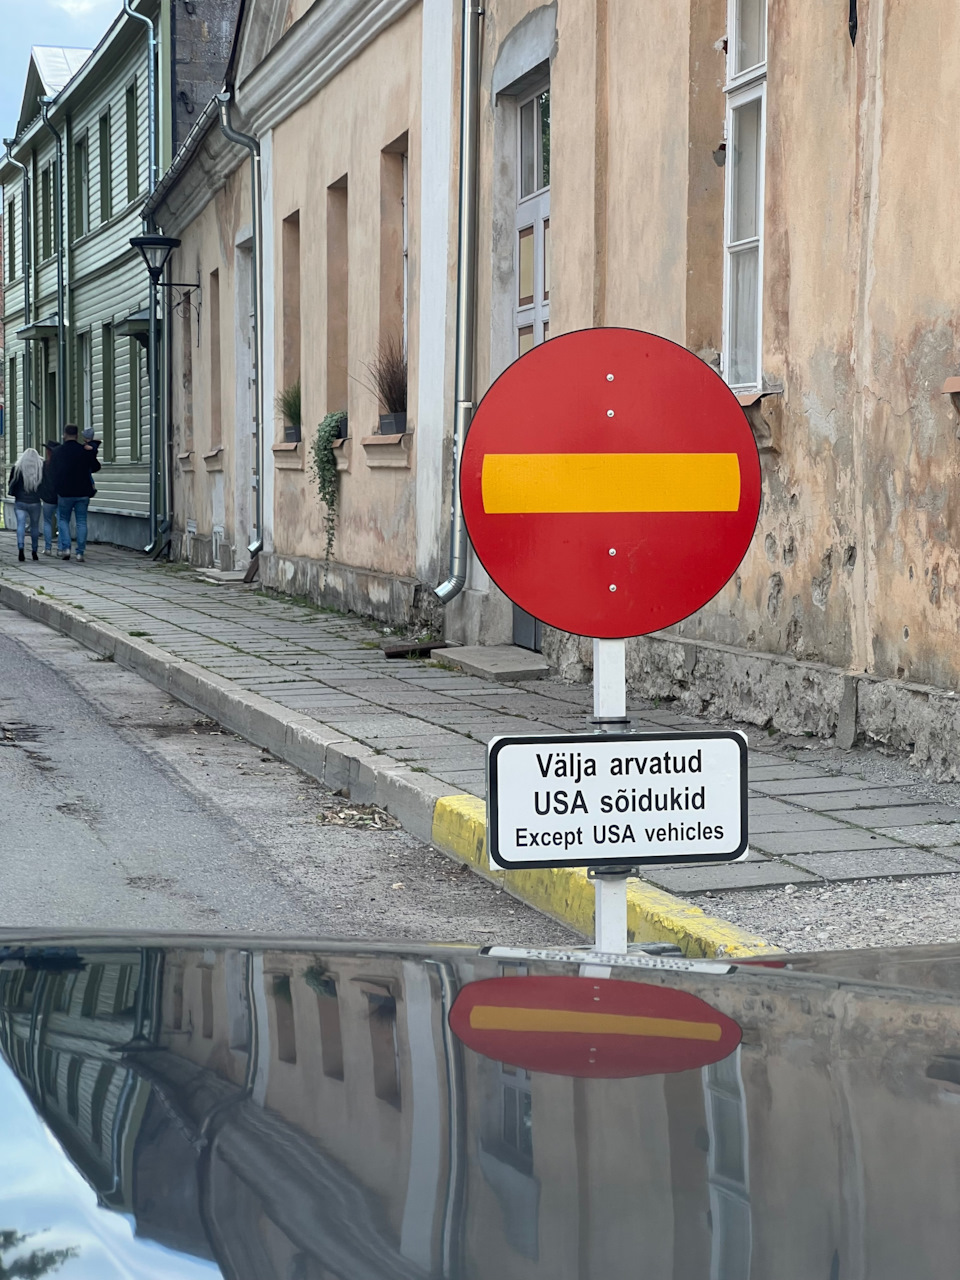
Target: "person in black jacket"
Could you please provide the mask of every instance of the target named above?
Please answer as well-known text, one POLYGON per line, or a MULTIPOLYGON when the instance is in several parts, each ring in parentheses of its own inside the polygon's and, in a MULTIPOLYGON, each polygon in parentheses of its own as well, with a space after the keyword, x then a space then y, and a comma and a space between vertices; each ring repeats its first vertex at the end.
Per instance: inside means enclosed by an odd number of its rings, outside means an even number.
POLYGON ((64 440, 54 453, 51 464, 51 477, 58 496, 59 549, 62 560, 69 560, 71 552, 70 520, 75 515, 76 522, 77 562, 84 563, 87 537, 87 512, 90 499, 94 492, 92 473, 102 469, 95 450, 90 444, 81 444, 78 438, 79 433, 77 425, 68 423, 64 428, 64 440))
POLYGON ((32 558, 37 561, 41 506, 40 490, 44 463, 35 449, 27 448, 19 457, 11 470, 9 480, 9 493, 14 499, 17 530, 18 558, 21 563, 26 559, 24 549, 26 525, 29 519, 32 547, 32 558))
POLYGON ((42 506, 42 526, 45 546, 43 554, 48 556, 52 554, 53 534, 53 519, 57 511, 57 494, 53 482, 51 464, 53 453, 58 447, 57 442, 48 440, 45 445, 45 452, 46 456, 43 466, 43 477, 41 482, 40 491, 42 506))

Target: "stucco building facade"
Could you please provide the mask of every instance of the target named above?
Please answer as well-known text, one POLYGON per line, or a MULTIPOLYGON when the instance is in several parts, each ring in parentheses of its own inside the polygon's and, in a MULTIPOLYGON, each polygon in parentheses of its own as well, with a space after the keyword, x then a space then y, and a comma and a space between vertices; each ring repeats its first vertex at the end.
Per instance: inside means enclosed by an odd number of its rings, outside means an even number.
MULTIPOLYGON (((479 65, 472 401, 529 346, 584 326, 620 325, 650 330, 684 345, 717 370, 738 394, 761 450, 764 500, 757 536, 737 575, 712 603, 669 633, 631 644, 627 672, 636 686, 758 723, 849 739, 859 731, 909 747, 944 772, 960 726, 948 697, 959 682, 957 520, 956 312, 948 246, 956 239, 951 202, 927 194, 945 160, 938 131, 917 124, 942 118, 960 87, 940 34, 959 20, 945 0, 936 21, 919 23, 891 0, 810 9, 787 0, 693 0, 652 13, 604 0, 575 5, 496 0, 485 8, 479 65)), ((591 662, 589 642, 541 629, 503 598, 471 556, 464 589, 439 615, 431 590, 446 573, 454 483, 454 452, 461 17, 451 3, 303 4, 250 0, 236 37, 230 83, 236 118, 260 147, 262 212, 263 474, 256 476, 248 326, 253 216, 248 150, 223 138, 213 114, 181 152, 151 207, 163 229, 183 239, 175 271, 204 280, 218 303, 185 369, 185 343, 173 344, 171 422, 179 437, 176 518, 189 558, 229 567, 217 549, 228 543, 238 565, 261 536, 252 514, 261 498, 264 583, 401 624, 433 623, 458 642, 539 646, 567 676, 584 676, 591 662), (323 512, 308 464, 315 424, 335 409, 347 410, 347 439, 336 446, 341 504, 332 561, 324 564, 323 512), (368 373, 379 343, 402 332, 408 357, 407 433, 383 437, 368 373), (302 441, 289 440, 274 400, 297 373, 302 381, 302 441)))

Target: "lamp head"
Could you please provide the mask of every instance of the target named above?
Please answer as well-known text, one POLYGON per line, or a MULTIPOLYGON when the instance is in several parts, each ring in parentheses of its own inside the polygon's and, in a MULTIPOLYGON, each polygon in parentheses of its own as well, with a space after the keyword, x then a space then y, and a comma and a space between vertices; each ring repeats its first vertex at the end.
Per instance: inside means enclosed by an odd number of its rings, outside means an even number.
POLYGON ((178 238, 154 234, 131 237, 130 244, 140 252, 152 280, 155 285, 160 283, 168 259, 173 250, 180 246, 181 242, 178 238))

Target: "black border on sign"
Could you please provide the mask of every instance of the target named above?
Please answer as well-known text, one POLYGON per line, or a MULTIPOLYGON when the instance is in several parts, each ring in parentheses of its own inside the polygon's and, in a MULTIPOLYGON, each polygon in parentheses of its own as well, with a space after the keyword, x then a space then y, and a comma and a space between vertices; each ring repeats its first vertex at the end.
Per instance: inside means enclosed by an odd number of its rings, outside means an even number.
POLYGON ((676 865, 731 862, 737 860, 748 847, 748 744, 740 733, 726 730, 704 730, 697 732, 569 734, 501 736, 488 743, 486 766, 487 802, 487 845, 489 855, 498 866, 506 870, 579 867, 676 865), (529 861, 504 861, 499 851, 497 818, 498 808, 497 757, 503 748, 514 745, 557 744, 563 746, 571 744, 595 745, 599 742, 670 742, 690 740, 721 739, 734 741, 739 748, 740 760, 741 843, 735 851, 729 853, 691 857, 637 855, 624 850, 619 856, 529 861))

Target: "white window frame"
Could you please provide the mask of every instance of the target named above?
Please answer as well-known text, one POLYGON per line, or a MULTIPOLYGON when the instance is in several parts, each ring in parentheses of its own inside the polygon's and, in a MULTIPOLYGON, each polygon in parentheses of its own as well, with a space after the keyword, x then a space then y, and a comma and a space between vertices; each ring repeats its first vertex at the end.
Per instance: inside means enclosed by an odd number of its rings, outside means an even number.
MULTIPOLYGON (((515 144, 517 204, 514 228, 514 266, 513 299, 514 318, 513 353, 515 358, 519 356, 520 330, 527 327, 533 327, 533 346, 540 345, 545 339, 545 327, 549 335, 550 302, 544 295, 545 254, 544 243, 544 224, 550 220, 550 184, 539 188, 526 196, 521 196, 522 185, 521 152, 522 109, 550 88, 550 81, 546 79, 517 99, 515 144), (534 259, 533 302, 521 306, 519 299, 520 269, 520 233, 532 227, 534 234, 534 259)), ((540 132, 537 128, 534 134, 539 143, 540 132)))
POLYGON ((731 388, 739 392, 762 391, 764 248, 766 105, 767 48, 765 36, 763 61, 736 74, 737 35, 742 0, 728 0, 727 81, 724 91, 726 96, 725 131, 726 151, 726 172, 724 214, 723 332, 722 337, 721 372, 731 388), (732 231, 734 186, 733 177, 734 112, 757 99, 760 103, 760 120, 758 146, 757 200, 758 204, 757 236, 748 241, 732 242, 732 231), (755 377, 748 381, 733 381, 731 376, 733 351, 733 283, 732 260, 746 246, 755 242, 758 250, 757 283, 757 339, 755 377))

